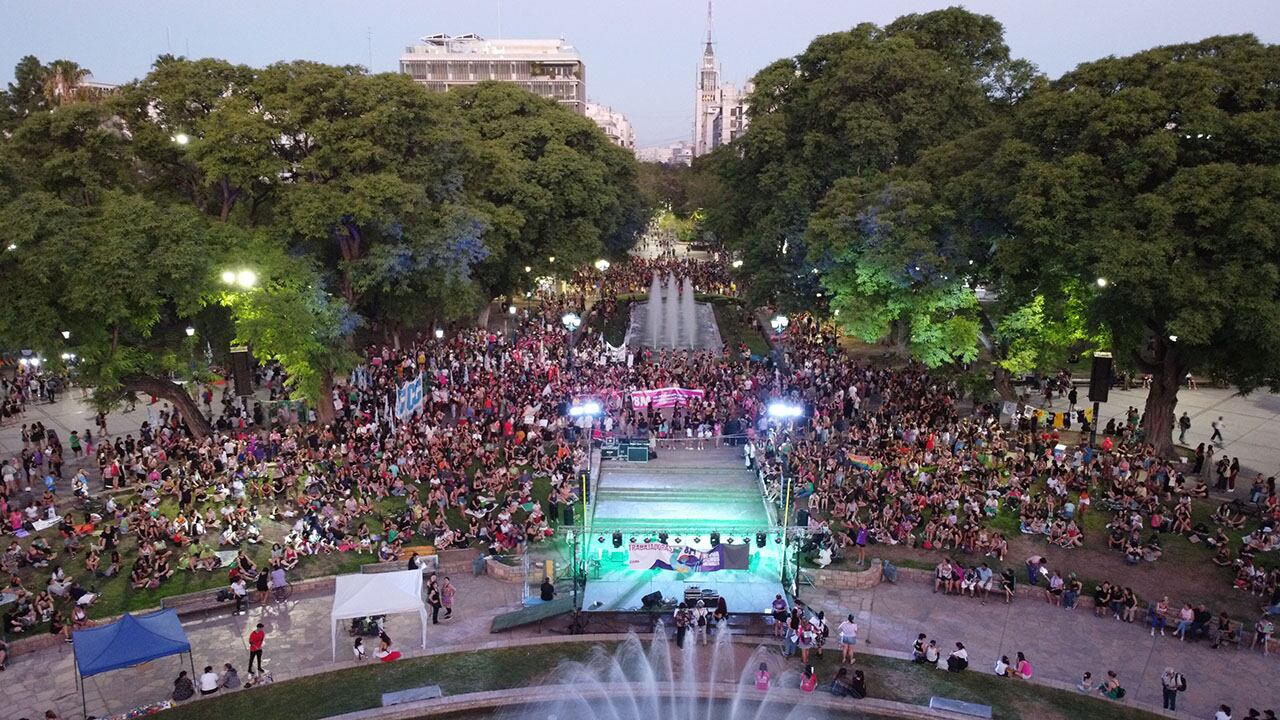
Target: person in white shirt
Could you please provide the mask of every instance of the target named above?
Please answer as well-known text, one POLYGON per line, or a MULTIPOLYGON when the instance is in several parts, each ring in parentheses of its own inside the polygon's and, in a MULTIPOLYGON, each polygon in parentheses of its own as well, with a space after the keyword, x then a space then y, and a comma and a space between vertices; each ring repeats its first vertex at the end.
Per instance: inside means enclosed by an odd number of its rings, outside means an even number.
POLYGON ((199 679, 199 686, 201 695, 209 695, 217 692, 220 686, 220 680, 218 674, 214 672, 212 666, 206 666, 203 673, 199 679))
POLYGON ((1220 705, 1218 711, 1215 713, 1214 720, 1232 720, 1231 707, 1224 704, 1225 705, 1220 705))

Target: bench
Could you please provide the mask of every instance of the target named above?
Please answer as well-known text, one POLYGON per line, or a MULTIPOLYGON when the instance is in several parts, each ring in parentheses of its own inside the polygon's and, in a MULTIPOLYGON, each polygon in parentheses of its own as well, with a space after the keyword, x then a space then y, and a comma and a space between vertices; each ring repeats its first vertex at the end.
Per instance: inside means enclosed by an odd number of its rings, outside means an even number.
POLYGON ((381 706, 386 707, 404 703, 435 699, 442 697, 443 693, 440 685, 430 685, 414 688, 394 692, 383 693, 381 697, 381 706))
POLYGON ((407 562, 415 553, 421 557, 434 556, 438 555, 436 549, 433 545, 423 545, 419 546, 403 547, 398 551, 396 556, 398 560, 407 562))
MULTIPOLYGON (((374 574, 407 570, 408 556, 402 560, 383 562, 365 563, 360 566, 360 573, 365 574, 374 574)), ((435 555, 425 556, 419 554, 419 562, 424 572, 437 572, 439 567, 439 557, 435 555)))
POLYGON ((930 698, 929 709, 941 710, 988 719, 992 718, 992 710, 991 706, 934 696, 930 698))
POLYGON ((161 599, 161 608, 166 609, 175 609, 179 616, 189 615, 227 608, 234 610, 235 606, 234 600, 228 600, 220 603, 217 599, 217 595, 228 588, 223 587, 179 595, 169 596, 161 599))

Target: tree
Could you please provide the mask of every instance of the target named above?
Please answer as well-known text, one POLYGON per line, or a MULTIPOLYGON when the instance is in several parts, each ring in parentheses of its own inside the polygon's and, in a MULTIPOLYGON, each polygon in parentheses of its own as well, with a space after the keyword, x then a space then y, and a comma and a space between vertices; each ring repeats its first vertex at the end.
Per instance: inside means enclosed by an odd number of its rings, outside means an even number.
POLYGON ((927 182, 900 180, 885 182, 881 177, 839 179, 811 219, 806 241, 812 255, 820 258, 827 269, 821 281, 831 296, 830 305, 841 327, 868 343, 890 338, 932 368, 955 362, 968 363, 977 357, 978 318, 976 297, 959 272, 964 262, 947 242, 946 229, 951 219, 949 209, 933 196, 933 188, 927 182))
POLYGON ((1010 136, 992 160, 1003 165, 1008 235, 997 244, 995 265, 1005 287, 1030 299, 1033 287, 1059 288, 1064 279, 1089 288, 1087 317, 1107 330, 1117 359, 1153 376, 1142 421, 1145 437, 1161 454, 1170 455, 1178 388, 1190 372, 1228 380, 1245 392, 1262 386, 1280 389, 1280 153, 1280 98, 1272 88, 1280 69, 1280 47, 1264 45, 1251 36, 1233 36, 1153 49, 1132 56, 1085 63, 1020 104, 1010 136))
POLYGON ((611 143, 593 122, 549 100, 538 97, 507 83, 482 83, 476 86, 454 90, 445 95, 461 110, 462 120, 483 147, 479 171, 474 176, 477 201, 483 205, 489 228, 482 239, 486 257, 477 264, 473 276, 485 300, 527 286, 526 266, 545 272, 587 264, 604 254, 615 256, 626 254, 648 221, 649 211, 639 191, 635 159, 631 154, 611 143))
POLYGON ((197 438, 210 431, 190 392, 174 380, 191 369, 179 352, 188 322, 210 303, 214 290, 208 268, 232 239, 208 225, 196 212, 180 207, 165 207, 119 190, 103 190, 94 205, 80 207, 48 191, 29 191, 0 207, 0 221, 13 230, 12 241, 18 248, 0 257, 0 292, 15 302, 0 318, 0 345, 33 349, 52 358, 68 351, 77 354, 80 379, 94 388, 93 403, 104 410, 135 393, 146 393, 172 402, 197 438))
POLYGON ((45 68, 38 58, 30 54, 20 59, 14 69, 14 81, 8 84, 7 90, 0 94, 0 130, 11 128, 33 113, 47 109, 44 93, 44 84, 45 68))
POLYGON ((801 55, 775 62, 757 74, 749 101, 750 126, 743 137, 704 160, 724 182, 724 205, 708 210, 708 227, 741 253, 754 300, 808 307, 822 288, 812 262, 823 272, 821 253, 810 247, 809 218, 842 178, 869 178, 915 162, 928 149, 984 126, 1022 95, 1034 72, 1026 62, 1011 60, 999 23, 987 17, 951 9, 906 17, 882 29, 870 24, 816 38, 801 55))
POLYGON ((89 70, 81 67, 73 61, 62 59, 51 62, 45 69, 43 81, 43 90, 47 106, 53 107, 82 100, 83 81, 90 76, 89 70))

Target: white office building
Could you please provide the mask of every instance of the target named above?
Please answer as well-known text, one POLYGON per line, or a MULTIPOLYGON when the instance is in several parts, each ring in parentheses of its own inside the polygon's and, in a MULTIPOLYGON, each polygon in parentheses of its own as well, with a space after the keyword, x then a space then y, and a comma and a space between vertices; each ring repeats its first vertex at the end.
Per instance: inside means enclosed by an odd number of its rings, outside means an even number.
POLYGON ((629 121, 625 115, 609 107, 595 103, 587 103, 585 115, 595 122, 615 144, 629 151, 635 152, 634 131, 629 121))
POLYGON ((561 40, 488 40, 472 33, 455 37, 441 34, 421 38, 420 44, 407 47, 400 61, 400 71, 431 90, 446 91, 454 87, 472 85, 489 80, 511 82, 533 93, 553 100, 580 113, 585 113, 587 105, 585 65, 574 47, 561 40))

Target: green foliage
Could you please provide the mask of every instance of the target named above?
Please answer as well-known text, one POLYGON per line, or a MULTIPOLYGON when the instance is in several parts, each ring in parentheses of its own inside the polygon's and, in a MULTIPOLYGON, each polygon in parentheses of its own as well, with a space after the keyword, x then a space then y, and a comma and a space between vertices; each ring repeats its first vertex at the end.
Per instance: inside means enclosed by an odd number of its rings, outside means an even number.
POLYGON ((839 238, 827 236, 836 243, 813 249, 811 216, 819 209, 828 193, 841 188, 841 180, 866 181, 915 162, 928 149, 982 127, 996 119, 1026 88, 1014 86, 1016 78, 1031 83, 1029 65, 1010 60, 999 23, 988 17, 953 9, 905 17, 884 28, 865 23, 849 31, 817 37, 802 54, 775 62, 756 75, 750 102, 751 126, 740 140, 703 162, 724 183, 723 204, 707 213, 709 228, 742 254, 754 300, 807 306, 821 288, 819 278, 808 272, 815 262, 821 271, 839 250, 839 238))
POLYGON ((1105 331, 1092 325, 1087 315, 1091 291, 1080 282, 1068 282, 1059 289, 1053 302, 1047 301, 1045 294, 1037 294, 1029 301, 1002 316, 996 324, 994 340, 1003 348, 998 364, 1014 376, 1037 371, 1049 371, 1065 366, 1070 357, 1111 346, 1105 331))

